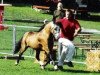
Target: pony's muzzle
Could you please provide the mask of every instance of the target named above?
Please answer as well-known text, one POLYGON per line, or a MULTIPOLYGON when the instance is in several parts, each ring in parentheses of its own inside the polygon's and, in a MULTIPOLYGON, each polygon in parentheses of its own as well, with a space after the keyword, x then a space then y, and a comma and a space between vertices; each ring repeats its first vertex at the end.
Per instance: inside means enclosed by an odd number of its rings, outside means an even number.
POLYGON ((44 63, 41 61, 39 61, 39 62, 41 69, 45 69, 45 63, 44 63))
POLYGON ((44 70, 45 68, 45 66, 44 65, 40 65, 41 69, 44 70))

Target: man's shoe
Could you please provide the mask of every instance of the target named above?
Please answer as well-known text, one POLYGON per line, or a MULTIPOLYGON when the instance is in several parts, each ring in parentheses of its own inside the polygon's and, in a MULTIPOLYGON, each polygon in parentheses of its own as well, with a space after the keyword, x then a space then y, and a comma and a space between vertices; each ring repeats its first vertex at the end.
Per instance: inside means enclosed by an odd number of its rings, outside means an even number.
POLYGON ((62 66, 58 66, 58 70, 63 70, 63 67, 62 66))
POLYGON ((67 65, 70 67, 74 67, 73 63, 70 61, 71 62, 67 62, 67 65))

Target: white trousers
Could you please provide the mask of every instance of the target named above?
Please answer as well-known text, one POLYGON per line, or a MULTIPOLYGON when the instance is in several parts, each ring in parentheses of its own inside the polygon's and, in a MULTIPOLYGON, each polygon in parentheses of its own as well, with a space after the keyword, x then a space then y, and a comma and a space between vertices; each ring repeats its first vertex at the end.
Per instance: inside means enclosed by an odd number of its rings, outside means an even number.
POLYGON ((61 55, 57 57, 59 57, 58 62, 58 66, 62 66, 64 62, 65 58, 68 62, 73 60, 72 59, 72 58, 74 54, 75 48, 75 47, 72 42, 72 41, 69 40, 65 38, 59 38, 58 42, 63 45, 60 45, 63 47, 58 50, 62 53, 57 54, 59 55, 59 54, 61 55))

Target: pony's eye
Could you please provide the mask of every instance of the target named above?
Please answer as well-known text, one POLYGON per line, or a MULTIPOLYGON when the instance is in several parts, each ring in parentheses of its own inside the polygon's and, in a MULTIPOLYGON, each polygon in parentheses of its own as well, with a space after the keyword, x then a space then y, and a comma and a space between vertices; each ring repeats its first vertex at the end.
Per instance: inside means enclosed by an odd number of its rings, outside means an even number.
POLYGON ((57 30, 57 28, 56 26, 54 30, 57 30))

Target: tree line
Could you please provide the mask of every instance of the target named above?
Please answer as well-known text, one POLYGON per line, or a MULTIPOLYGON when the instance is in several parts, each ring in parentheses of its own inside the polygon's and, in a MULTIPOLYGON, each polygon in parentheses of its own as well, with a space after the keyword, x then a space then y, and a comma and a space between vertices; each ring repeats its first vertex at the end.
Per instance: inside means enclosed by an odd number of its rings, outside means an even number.
POLYGON ((34 4, 32 3, 36 0, 4 0, 4 3, 17 4, 34 4))
MULTIPOLYGON (((33 4, 38 5, 40 4, 41 5, 50 5, 51 4, 49 0, 48 0, 49 2, 50 3, 46 3, 47 0, 4 0, 4 3, 9 3, 13 5, 17 4, 18 5, 22 4, 25 5, 35 5, 33 4)), ((92 10, 99 10, 100 12, 100 0, 82 0, 83 2, 83 4, 87 4, 89 9, 92 10)), ((71 7, 69 6, 75 7, 74 4, 75 6, 74 2, 77 0, 62 0, 63 5, 66 7, 71 7)), ((51 0, 51 1, 52 1, 53 0, 51 0)))

